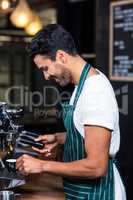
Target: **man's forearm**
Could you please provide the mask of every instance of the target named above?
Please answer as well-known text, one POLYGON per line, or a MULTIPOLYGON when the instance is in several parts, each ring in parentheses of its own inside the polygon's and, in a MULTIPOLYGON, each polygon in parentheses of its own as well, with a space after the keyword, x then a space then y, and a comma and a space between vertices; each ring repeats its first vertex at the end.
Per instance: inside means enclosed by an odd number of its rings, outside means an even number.
POLYGON ((55 133, 56 139, 59 145, 60 144, 64 144, 66 139, 66 132, 62 132, 58 133, 55 133))
POLYGON ((63 177, 76 178, 90 179, 94 179, 105 175, 105 171, 101 170, 96 163, 90 162, 86 159, 82 159, 84 160, 75 161, 68 163, 59 162, 51 161, 43 161, 43 171, 49 173, 55 174, 63 177))

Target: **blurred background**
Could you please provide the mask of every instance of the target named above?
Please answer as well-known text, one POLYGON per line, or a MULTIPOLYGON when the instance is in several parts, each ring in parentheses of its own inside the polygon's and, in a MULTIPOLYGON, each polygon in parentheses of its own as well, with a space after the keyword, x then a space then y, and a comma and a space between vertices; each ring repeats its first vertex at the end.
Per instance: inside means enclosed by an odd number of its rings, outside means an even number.
POLYGON ((132 156, 133 150, 133 125, 132 121, 133 117, 133 110, 132 106, 133 94, 132 90, 133 82, 133 58, 132 54, 133 38, 133 3, 131 0, 127 1, 95 0, 0 0, 0 101, 8 101, 11 105, 16 106, 23 107, 24 111, 24 124, 26 129, 42 133, 47 133, 65 130, 61 119, 59 103, 70 98, 71 93, 74 85, 70 85, 65 88, 60 88, 55 82, 43 80, 42 74, 37 69, 32 61, 28 56, 25 48, 32 38, 40 29, 48 24, 54 23, 58 23, 64 26, 74 37, 78 48, 82 57, 91 64, 106 74, 112 83, 118 102, 120 114, 121 143, 121 147, 117 156, 121 173, 126 186, 128 200, 132 199, 133 162, 132 156))

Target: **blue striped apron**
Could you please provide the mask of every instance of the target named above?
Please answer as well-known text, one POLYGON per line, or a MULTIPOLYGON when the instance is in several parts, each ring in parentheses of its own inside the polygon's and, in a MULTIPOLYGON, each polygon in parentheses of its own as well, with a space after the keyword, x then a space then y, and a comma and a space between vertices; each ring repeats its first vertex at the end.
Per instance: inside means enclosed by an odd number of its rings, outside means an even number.
MULTIPOLYGON (((65 199, 68 200, 114 200, 114 183, 113 164, 113 160, 109 158, 108 164, 108 168, 107 175, 103 177, 95 179, 90 179, 84 180, 71 178, 63 178, 63 182, 65 195, 65 199)), ((66 162, 70 162, 83 159, 86 158, 86 153, 85 148, 84 139, 75 127, 74 125, 73 118, 74 110, 83 87, 86 78, 91 67, 89 64, 86 64, 82 72, 77 90, 74 101, 73 105, 69 105, 68 101, 62 104, 63 110, 63 116, 64 124, 66 128, 67 132, 67 135, 66 140, 64 146, 64 150, 63 161, 66 162)))

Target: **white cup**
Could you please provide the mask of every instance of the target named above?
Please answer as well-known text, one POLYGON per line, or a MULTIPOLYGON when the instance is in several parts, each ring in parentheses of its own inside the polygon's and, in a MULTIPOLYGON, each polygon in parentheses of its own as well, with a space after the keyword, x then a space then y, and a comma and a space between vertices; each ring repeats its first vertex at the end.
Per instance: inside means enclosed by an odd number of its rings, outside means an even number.
POLYGON ((0 200, 15 200, 15 196, 13 191, 0 191, 0 200))

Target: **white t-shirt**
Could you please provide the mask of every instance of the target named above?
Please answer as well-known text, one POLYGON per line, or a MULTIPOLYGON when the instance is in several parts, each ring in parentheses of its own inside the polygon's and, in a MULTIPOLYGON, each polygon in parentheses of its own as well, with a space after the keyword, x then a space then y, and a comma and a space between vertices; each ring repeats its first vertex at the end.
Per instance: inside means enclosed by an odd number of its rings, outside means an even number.
MULTIPOLYGON (((109 152, 110 156, 114 157, 119 149, 120 143, 119 117, 119 114, 118 107, 113 89, 109 81, 103 73, 98 70, 99 74, 88 77, 85 81, 84 85, 77 103, 74 113, 74 122, 75 126, 80 134, 84 137, 84 125, 94 125, 101 126, 107 128, 111 130, 111 139, 110 150, 109 152)), ((114 165, 115 187, 115 200, 126 200, 125 191, 118 171, 114 165)), ((70 104, 72 105, 74 100, 75 95, 77 90, 77 86, 75 86, 75 89, 70 100, 70 104)))

